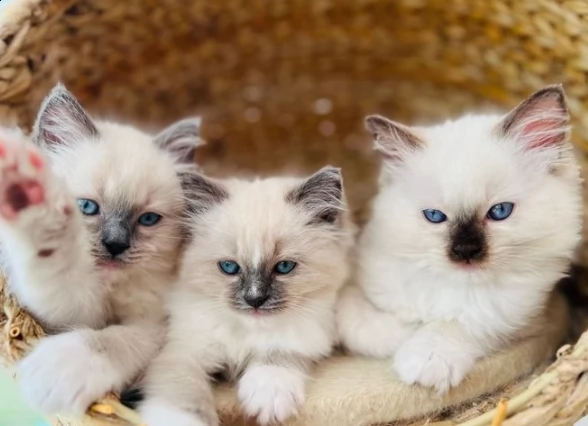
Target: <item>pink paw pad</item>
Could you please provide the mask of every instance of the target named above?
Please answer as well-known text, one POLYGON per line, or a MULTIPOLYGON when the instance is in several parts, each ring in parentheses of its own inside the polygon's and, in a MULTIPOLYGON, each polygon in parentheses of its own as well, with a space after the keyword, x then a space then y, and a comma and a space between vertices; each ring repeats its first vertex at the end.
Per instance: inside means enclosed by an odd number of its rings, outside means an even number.
POLYGON ((7 219, 15 219, 20 211, 32 205, 42 204, 44 200, 44 191, 42 185, 35 181, 22 181, 9 184, 5 187, 3 192, 0 195, 0 213, 7 219))

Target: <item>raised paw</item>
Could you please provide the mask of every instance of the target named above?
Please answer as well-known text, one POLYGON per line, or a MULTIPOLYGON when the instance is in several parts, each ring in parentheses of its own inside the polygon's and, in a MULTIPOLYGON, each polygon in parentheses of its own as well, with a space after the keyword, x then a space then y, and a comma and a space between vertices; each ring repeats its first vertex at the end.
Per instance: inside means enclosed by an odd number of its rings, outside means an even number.
POLYGON ((20 212, 31 206, 42 204, 45 199, 44 176, 45 167, 43 157, 27 138, 17 132, 0 131, 0 216, 9 221, 17 218, 20 212))
POLYGON ((79 416, 83 414, 92 403, 106 394, 121 383, 121 378, 118 373, 98 351, 94 351, 80 333, 74 331, 50 337, 43 339, 31 353, 20 362, 17 371, 17 378, 19 386, 24 397, 31 407, 47 415, 64 414, 79 416))
POLYGON ((245 371, 238 385, 238 396, 244 411, 249 417, 256 417, 258 422, 262 425, 273 423, 280 423, 292 416, 296 415, 305 398, 305 384, 304 375, 298 371, 278 366, 253 366, 245 371))
POLYGON ((430 333, 420 333, 405 342, 396 353, 394 359, 394 367, 401 380, 409 385, 418 384, 428 387, 432 387, 441 395, 447 392, 450 388, 458 385, 474 365, 476 358, 467 352, 467 348, 461 348, 440 336, 430 333))

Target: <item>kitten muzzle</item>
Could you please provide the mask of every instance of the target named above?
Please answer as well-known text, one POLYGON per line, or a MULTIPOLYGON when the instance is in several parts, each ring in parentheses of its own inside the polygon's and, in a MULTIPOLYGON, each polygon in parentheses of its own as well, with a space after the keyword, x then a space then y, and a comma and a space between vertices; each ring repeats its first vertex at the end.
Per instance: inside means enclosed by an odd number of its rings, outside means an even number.
POLYGON ((488 252, 487 245, 487 238, 483 225, 476 217, 458 221, 454 227, 450 235, 450 242, 448 250, 448 256, 451 261, 455 262, 468 264, 482 262, 486 257, 488 252))
POLYGON ((101 242, 103 246, 113 259, 122 254, 130 247, 131 237, 132 232, 130 226, 122 220, 112 219, 108 219, 105 224, 103 229, 101 242))

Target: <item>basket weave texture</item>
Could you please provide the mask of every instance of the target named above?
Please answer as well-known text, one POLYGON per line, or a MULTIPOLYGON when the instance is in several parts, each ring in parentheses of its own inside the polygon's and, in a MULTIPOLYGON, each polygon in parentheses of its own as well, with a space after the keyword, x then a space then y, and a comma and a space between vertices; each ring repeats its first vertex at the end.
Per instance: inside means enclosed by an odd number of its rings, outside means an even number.
MULTIPOLYGON (((402 121, 425 122, 456 115, 472 108, 511 107, 537 89, 557 81, 565 84, 574 126, 573 136, 584 170, 588 172, 585 154, 588 144, 588 3, 581 0, 324 0, 305 1, 237 0, 52 0, 0 0, 0 123, 30 128, 41 100, 57 80, 63 81, 96 116, 116 113, 116 118, 154 129, 194 112, 204 116, 203 138, 209 142, 199 153, 204 170, 211 175, 253 172, 263 174, 286 171, 309 172, 327 163, 343 167, 350 203, 360 224, 366 219, 379 165, 362 127, 362 116, 378 112, 402 121)), ((497 405, 495 397, 466 406, 435 424, 498 425, 505 414, 504 425, 569 425, 584 413, 588 399, 588 349, 588 334, 584 334, 575 346, 563 349, 557 361, 533 381, 523 381, 503 391, 511 399, 486 414, 481 413, 497 405)), ((2 289, 0 296, 1 353, 6 363, 18 360, 44 332, 2 289)), ((136 414, 110 399, 94 407, 83 425, 141 424, 136 414)), ((576 261, 588 266, 588 233, 576 261)), ((588 289, 578 286, 577 298, 588 296, 588 289)), ((56 424, 83 424, 59 419, 56 424)))

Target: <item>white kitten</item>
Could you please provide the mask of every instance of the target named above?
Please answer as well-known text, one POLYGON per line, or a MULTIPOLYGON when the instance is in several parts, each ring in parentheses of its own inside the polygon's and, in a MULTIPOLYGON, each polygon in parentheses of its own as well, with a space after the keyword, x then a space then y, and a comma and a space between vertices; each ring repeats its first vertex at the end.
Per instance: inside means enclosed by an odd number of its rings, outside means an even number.
POLYGON ((33 136, 36 147, 20 132, 0 128, 0 233, 3 249, 3 263, 8 275, 9 289, 26 309, 51 331, 75 330, 44 339, 19 365, 18 380, 26 398, 33 407, 47 414, 62 413, 82 414, 95 399, 110 391, 118 391, 137 376, 159 349, 163 332, 165 314, 162 297, 176 277, 176 269, 185 234, 182 223, 186 208, 181 178, 192 170, 192 154, 198 143, 198 120, 187 120, 172 126, 154 139, 131 127, 105 122, 93 122, 72 95, 58 84, 41 108, 33 136))
POLYGON ((284 420, 295 414, 304 400, 307 377, 311 365, 330 353, 336 334, 334 310, 338 292, 348 274, 348 253, 353 241, 354 231, 345 211, 340 170, 328 166, 307 179, 275 178, 249 182, 241 180, 214 181, 196 176, 191 184, 194 217, 192 223, 193 238, 185 253, 178 287, 170 302, 171 321, 167 344, 148 370, 146 381, 146 400, 139 410, 149 426, 219 424, 207 375, 221 371, 238 380, 238 396, 245 413, 263 424, 284 420))
POLYGON ((471 115, 433 127, 410 128, 377 116, 367 117, 367 127, 375 136, 376 147, 385 158, 380 191, 374 203, 373 216, 360 239, 357 287, 346 287, 339 302, 337 318, 342 341, 352 352, 381 357, 394 356, 394 366, 403 381, 434 387, 441 393, 460 382, 479 358, 540 326, 542 312, 557 281, 565 275, 580 235, 581 221, 581 203, 579 171, 568 137, 568 112, 561 86, 550 86, 534 94, 505 116, 471 115))

